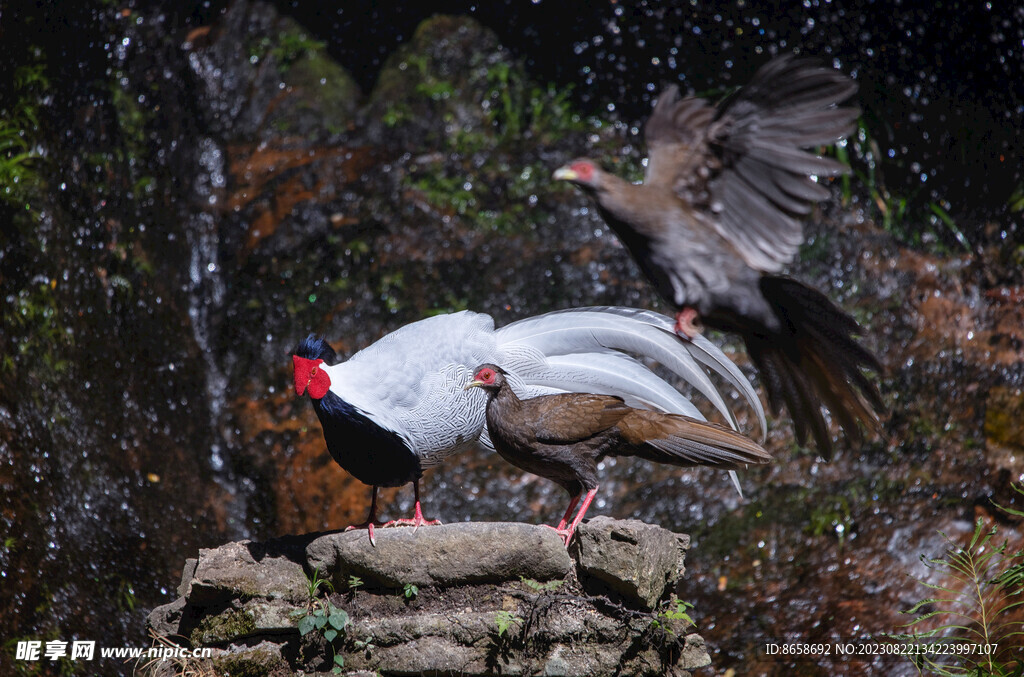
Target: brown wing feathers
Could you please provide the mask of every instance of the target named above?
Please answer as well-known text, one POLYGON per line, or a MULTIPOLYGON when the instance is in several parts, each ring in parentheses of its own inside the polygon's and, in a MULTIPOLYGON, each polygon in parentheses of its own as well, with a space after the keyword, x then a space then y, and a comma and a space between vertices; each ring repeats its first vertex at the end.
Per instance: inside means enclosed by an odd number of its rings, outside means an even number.
POLYGON ((723 469, 738 469, 748 464, 766 462, 771 458, 760 446, 737 432, 715 424, 703 422, 684 416, 628 407, 617 397, 589 394, 566 393, 522 400, 513 420, 503 421, 499 425, 509 425, 522 432, 530 431, 537 443, 548 445, 579 446, 589 450, 591 440, 602 435, 607 441, 601 446, 603 455, 636 456, 656 462, 682 466, 705 465, 723 469))
POLYGON ((618 397, 591 394, 566 393, 525 400, 521 403, 522 418, 529 423, 538 442, 549 444, 569 444, 587 440, 612 428, 632 410, 618 397))

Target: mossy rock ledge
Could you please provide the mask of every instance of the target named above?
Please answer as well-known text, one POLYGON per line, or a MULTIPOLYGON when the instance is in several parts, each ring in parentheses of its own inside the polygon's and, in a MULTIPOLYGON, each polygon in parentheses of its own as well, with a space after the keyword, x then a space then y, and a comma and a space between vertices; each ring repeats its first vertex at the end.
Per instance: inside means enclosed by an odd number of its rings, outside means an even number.
POLYGON ((152 610, 146 625, 154 636, 185 646, 211 648, 213 656, 189 667, 230 675, 340 674, 347 675, 680 675, 711 663, 703 640, 675 611, 674 588, 682 576, 689 537, 637 521, 597 517, 582 525, 567 552, 554 530, 541 526, 512 523, 461 523, 412 529, 406 527, 376 530, 376 547, 370 546, 365 531, 336 532, 284 537, 264 542, 241 541, 202 551, 186 563, 177 601, 152 610), (311 630, 311 622, 318 614, 344 627, 332 634, 330 623, 311 630))

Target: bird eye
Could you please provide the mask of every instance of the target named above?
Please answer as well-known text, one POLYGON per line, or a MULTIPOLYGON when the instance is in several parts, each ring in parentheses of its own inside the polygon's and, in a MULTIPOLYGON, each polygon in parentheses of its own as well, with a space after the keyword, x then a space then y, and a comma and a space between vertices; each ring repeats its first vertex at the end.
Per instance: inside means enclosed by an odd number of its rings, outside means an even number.
POLYGON ((316 376, 316 375, 318 371, 318 366, 313 366, 310 372, 310 377, 316 376))

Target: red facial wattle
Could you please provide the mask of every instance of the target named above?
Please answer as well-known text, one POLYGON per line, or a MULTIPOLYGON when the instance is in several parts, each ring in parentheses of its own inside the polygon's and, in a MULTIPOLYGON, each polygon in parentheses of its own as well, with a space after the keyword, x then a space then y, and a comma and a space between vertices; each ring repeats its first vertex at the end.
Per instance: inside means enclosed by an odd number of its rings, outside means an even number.
POLYGON ((593 172, 594 168, 593 165, 587 162, 578 162, 571 165, 571 169, 577 174, 578 179, 589 183, 593 178, 593 172))
POLYGON ((314 399, 321 399, 326 395, 330 387, 330 379, 323 367, 323 359, 312 360, 298 356, 293 356, 294 382, 296 394, 301 396, 308 389, 310 396, 314 399))

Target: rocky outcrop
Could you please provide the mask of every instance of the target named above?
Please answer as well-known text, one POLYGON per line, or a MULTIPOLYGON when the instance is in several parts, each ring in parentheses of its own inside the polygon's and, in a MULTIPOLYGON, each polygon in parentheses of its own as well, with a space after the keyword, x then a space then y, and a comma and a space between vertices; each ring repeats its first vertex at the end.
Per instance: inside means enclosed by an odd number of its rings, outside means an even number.
POLYGON ((203 661, 222 675, 276 675, 329 673, 397 675, 432 674, 485 675, 683 675, 710 663, 703 640, 680 612, 673 591, 682 574, 689 537, 636 521, 598 517, 582 525, 568 553, 553 530, 541 526, 507 523, 463 523, 412 530, 407 528, 378 530, 376 549, 360 531, 288 537, 262 543, 244 541, 200 551, 198 559, 187 561, 176 601, 153 610, 148 621, 150 632, 162 641, 213 649, 213 657, 203 661))

